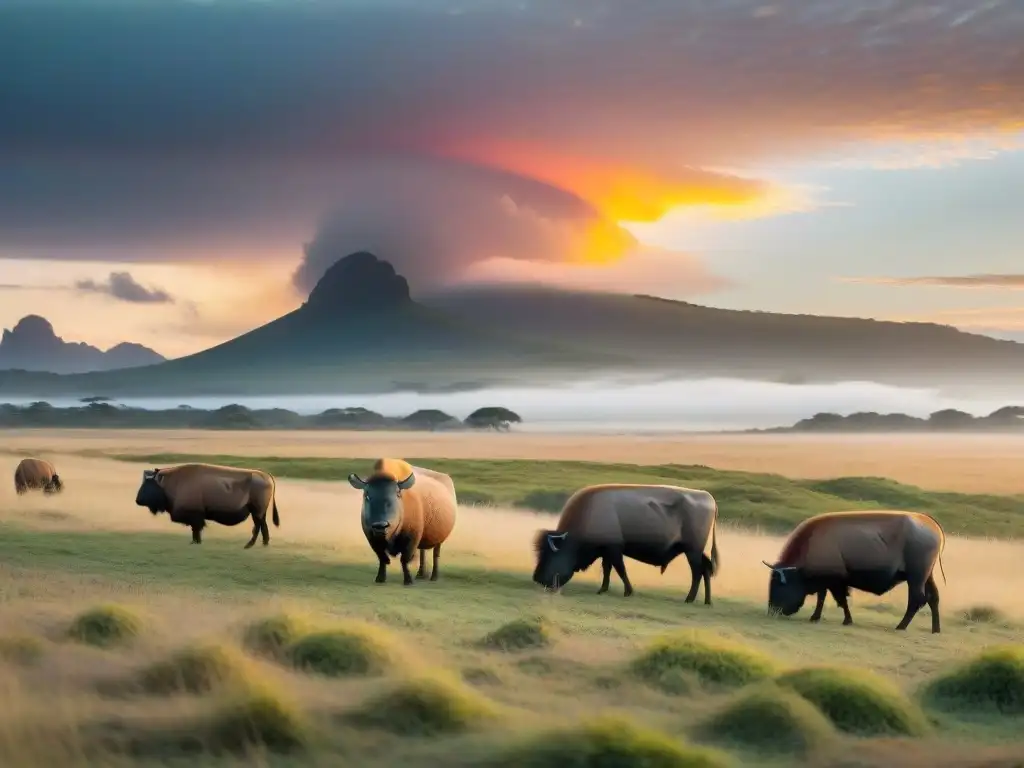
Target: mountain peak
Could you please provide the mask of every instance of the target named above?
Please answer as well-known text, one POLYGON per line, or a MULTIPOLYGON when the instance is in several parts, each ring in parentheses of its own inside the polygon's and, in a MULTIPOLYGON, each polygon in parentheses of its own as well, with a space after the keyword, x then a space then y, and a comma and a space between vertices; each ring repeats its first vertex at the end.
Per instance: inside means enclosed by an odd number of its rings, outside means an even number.
POLYGON ((119 344, 107 352, 86 343, 66 341, 57 335, 50 321, 39 315, 31 314, 23 317, 10 330, 4 329, 0 341, 0 370, 19 369, 60 373, 73 373, 148 365, 161 362, 165 359, 153 350, 138 344, 128 343, 119 344))
POLYGON ((342 314, 409 304, 412 302, 407 280, 396 272, 391 264, 366 251, 359 251, 339 259, 325 272, 309 295, 306 306, 313 310, 334 314, 342 314))

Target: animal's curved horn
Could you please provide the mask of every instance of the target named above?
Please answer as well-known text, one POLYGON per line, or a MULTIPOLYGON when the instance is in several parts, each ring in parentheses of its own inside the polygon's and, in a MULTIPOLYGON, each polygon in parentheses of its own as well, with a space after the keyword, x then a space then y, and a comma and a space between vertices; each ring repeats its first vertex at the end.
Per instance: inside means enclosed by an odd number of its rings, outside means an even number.
POLYGON ((772 570, 775 570, 774 566, 770 564, 766 561, 762 560, 763 564, 767 567, 772 570))
POLYGON ((548 534, 547 538, 547 542, 549 547, 553 552, 557 553, 559 549, 554 540, 556 539, 564 539, 564 534, 560 536, 553 534, 548 534))
POLYGON ((552 538, 556 538, 564 540, 567 536, 568 532, 564 532, 560 534, 555 534, 553 533, 548 535, 552 538))

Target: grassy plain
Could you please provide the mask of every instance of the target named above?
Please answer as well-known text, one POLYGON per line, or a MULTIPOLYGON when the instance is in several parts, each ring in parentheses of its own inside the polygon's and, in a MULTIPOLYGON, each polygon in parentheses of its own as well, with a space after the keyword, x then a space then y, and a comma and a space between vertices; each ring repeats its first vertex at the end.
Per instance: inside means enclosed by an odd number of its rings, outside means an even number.
MULTIPOLYGON (((723 562, 712 608, 681 603, 689 575, 626 563, 638 592, 626 600, 617 581, 608 595, 595 595, 599 573, 583 574, 555 596, 530 584, 530 535, 552 517, 511 507, 520 481, 535 489, 558 489, 578 472, 582 480, 652 477, 701 485, 716 481, 724 521, 728 488, 764 489, 763 509, 851 508, 848 483, 808 490, 800 467, 770 480, 687 469, 665 476, 665 463, 714 463, 671 452, 645 468, 485 462, 480 450, 471 462, 417 461, 451 471, 460 490, 489 489, 495 505, 465 505, 442 559, 441 581, 404 588, 393 572, 385 585, 373 585, 376 564, 358 530, 358 494, 336 477, 356 458, 318 464, 326 450, 301 453, 284 439, 214 436, 215 446, 192 443, 140 444, 139 435, 95 434, 92 445, 37 431, 29 437, 45 451, 26 451, 24 433, 4 442, 7 450, 42 453, 55 460, 68 489, 60 497, 16 496, 7 483, 0 485, 0 731, 0 765, 389 766, 443 762, 453 766, 609 766, 644 765, 1003 766, 1020 765, 1024 662, 1013 649, 958 671, 989 646, 1024 647, 1024 543, 950 536, 943 559, 949 584, 942 586, 943 634, 931 636, 926 610, 905 634, 893 632, 905 598, 902 590, 881 600, 853 595, 854 626, 845 628, 831 603, 820 625, 808 624, 809 607, 792 619, 769 619, 764 612, 766 573, 761 561, 777 554, 781 537, 723 524, 719 542, 723 562), (192 455, 292 457, 277 467, 282 527, 271 531, 271 547, 242 550, 247 531, 210 527, 201 547, 191 546, 188 531, 133 505, 139 470, 154 457, 130 463, 94 454, 137 455, 168 451, 192 455), (799 672, 822 664, 861 670, 846 675, 799 672)), ((872 487, 900 491, 903 502, 937 505, 937 516, 1004 515, 1004 535, 1017 525, 1019 500, 967 501, 889 484, 872 487)), ((543 459, 588 459, 600 450, 622 463, 631 438, 584 437, 591 453, 567 457, 549 445, 543 459)), ((430 457, 421 444, 392 443, 387 454, 430 457)), ((729 501, 756 523, 758 502, 749 494, 729 501)), ((351 436, 335 435, 336 456, 374 456, 351 448, 351 436)), ((965 489, 980 494, 1006 493, 1006 477, 965 489)), ((919 485, 956 491, 957 476, 945 475, 919 485)), ((928 463, 904 443, 905 465, 928 463)), ((738 456, 730 468, 757 470, 738 456)), ((17 459, 0 460, 12 472, 17 459)))

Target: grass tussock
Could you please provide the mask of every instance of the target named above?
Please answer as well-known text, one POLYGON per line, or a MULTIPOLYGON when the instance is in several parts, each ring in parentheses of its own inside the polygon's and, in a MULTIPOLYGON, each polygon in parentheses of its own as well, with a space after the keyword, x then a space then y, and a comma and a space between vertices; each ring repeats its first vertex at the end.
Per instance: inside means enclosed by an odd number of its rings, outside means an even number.
POLYGON ((37 663, 44 654, 44 645, 42 640, 33 636, 25 635, 23 636, 6 636, 0 637, 0 661, 21 665, 31 665, 37 663))
POLYGON ((1024 646, 1012 645, 989 648, 971 660, 934 679, 925 689, 925 698, 932 706, 950 712, 962 714, 993 713, 1008 716, 1024 716, 1024 646))
POLYGON ((242 644, 246 649, 255 654, 275 659, 283 659, 287 648, 311 631, 310 621, 290 614, 283 613, 254 621, 246 626, 242 634, 242 644))
POLYGON ((631 672, 641 680, 668 693, 681 694, 689 690, 693 682, 729 687, 740 686, 770 677, 777 672, 777 666, 773 660, 753 649, 712 636, 704 636, 689 631, 667 635, 652 642, 630 665, 631 672))
POLYGON ((332 677, 361 676, 373 676, 383 674, 398 661, 398 650, 393 638, 385 631, 372 625, 352 623, 342 628, 313 632, 300 637, 285 648, 284 656, 294 667, 302 671, 332 677))
POLYGON ((241 686, 254 677, 249 663, 240 653, 229 647, 217 644, 203 644, 180 649, 168 658, 144 668, 139 672, 135 681, 135 688, 151 695, 172 695, 180 693, 201 694, 229 686, 241 686))
POLYGON ((67 631, 68 637, 80 643, 102 648, 107 648, 130 643, 140 635, 144 627, 144 623, 140 616, 123 606, 109 604, 95 607, 77 616, 72 622, 67 631))
POLYGON ((699 727, 699 736, 713 743, 761 753, 796 755, 805 755, 831 742, 835 736, 835 732, 827 718, 815 706, 795 693, 771 684, 765 684, 740 692, 736 698, 721 708, 699 727))
POLYGON ((538 617, 530 617, 517 619, 509 622, 484 636, 480 642, 481 646, 489 649, 510 652, 543 648, 552 644, 554 638, 552 629, 546 621, 538 617))
POLYGON ((427 736, 459 733, 497 722, 499 710, 491 701, 456 681, 437 675, 433 675, 405 681, 365 702, 358 709, 347 714, 347 719, 359 726, 376 728, 402 735, 427 736))
POLYGON ((984 604, 969 607, 964 613, 963 616, 965 623, 974 624, 1004 625, 1009 623, 1007 616, 998 608, 991 605, 984 604))
POLYGON ((640 727, 628 720, 617 718, 599 718, 574 727, 544 732, 506 749, 482 764, 489 768, 568 768, 631 768, 636 765, 645 768, 726 768, 732 764, 727 757, 715 751, 682 743, 660 732, 640 727))
POLYGON ((784 674, 775 679, 778 684, 795 692, 819 709, 839 731, 860 736, 923 736, 929 731, 929 723, 920 708, 901 691, 883 678, 868 672, 821 667, 796 670, 784 674))

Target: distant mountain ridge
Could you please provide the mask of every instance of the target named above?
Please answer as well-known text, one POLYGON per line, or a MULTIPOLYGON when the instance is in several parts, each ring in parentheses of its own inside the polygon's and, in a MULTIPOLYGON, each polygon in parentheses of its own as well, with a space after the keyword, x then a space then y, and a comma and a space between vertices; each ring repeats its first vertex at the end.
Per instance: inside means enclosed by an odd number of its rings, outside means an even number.
POLYGON ((156 364, 165 361, 164 357, 148 347, 130 342, 122 342, 105 351, 86 343, 66 341, 57 335, 49 321, 39 315, 26 315, 11 330, 4 329, 0 343, 0 370, 16 370, 69 374, 111 370, 156 364))
POLYGON ((836 413, 822 412, 801 420, 789 427, 747 430, 753 433, 790 433, 794 432, 831 433, 876 433, 932 431, 937 432, 1009 432, 1024 431, 1024 406, 1005 406, 983 416, 977 416, 955 409, 944 409, 931 413, 926 419, 902 413, 857 412, 844 416, 836 413))
POLYGON ((502 286, 465 288, 413 298, 406 280, 388 263, 367 252, 357 252, 331 265, 301 307, 248 333, 188 357, 121 371, 115 376, 100 372, 68 376, 0 371, 0 394, 40 397, 65 395, 150 396, 366 393, 405 390, 432 392, 572 382, 617 375, 671 378, 727 377, 791 383, 861 380, 897 385, 934 387, 971 384, 1012 389, 1024 378, 1024 344, 966 333, 948 326, 721 309, 647 296, 502 286))

